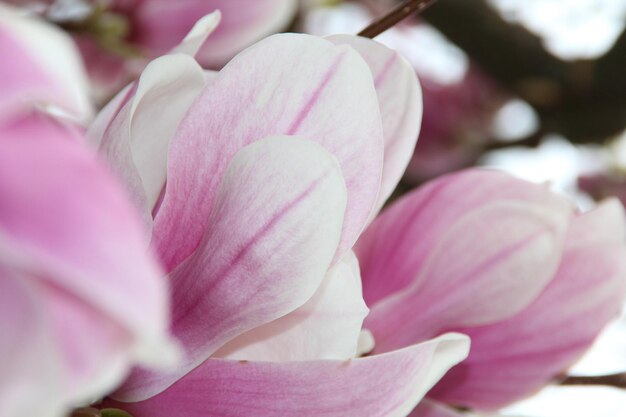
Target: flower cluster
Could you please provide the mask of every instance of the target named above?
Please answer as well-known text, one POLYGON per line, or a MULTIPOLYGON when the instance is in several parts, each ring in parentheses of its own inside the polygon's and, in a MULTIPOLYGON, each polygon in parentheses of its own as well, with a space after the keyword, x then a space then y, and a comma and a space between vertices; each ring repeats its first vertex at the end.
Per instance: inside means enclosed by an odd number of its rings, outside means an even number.
MULTIPOLYGON (((89 81, 71 37, 41 18, 8 6, 0 6, 0 395, 0 417, 60 417, 86 405, 125 410, 135 417, 304 416, 440 417, 457 415, 457 407, 490 412, 537 391, 574 363, 590 345, 603 326, 618 314, 626 293, 626 224, 622 204, 610 199, 585 214, 544 185, 531 184, 495 171, 470 169, 438 178, 384 207, 408 165, 419 134, 422 109, 421 91, 414 69, 400 54, 373 40, 351 35, 316 36, 290 33, 270 36, 242 50, 219 71, 202 69, 209 52, 226 59, 219 42, 238 50, 277 23, 262 17, 254 28, 240 6, 223 2, 114 2, 113 10, 141 22, 133 38, 154 49, 155 58, 92 119, 89 81), (185 37, 179 30, 189 20, 199 20, 185 37), (201 16, 217 3, 226 10, 201 16), (169 20, 162 31, 163 15, 186 16, 169 20)), ((268 16, 290 2, 251 2, 268 16)))

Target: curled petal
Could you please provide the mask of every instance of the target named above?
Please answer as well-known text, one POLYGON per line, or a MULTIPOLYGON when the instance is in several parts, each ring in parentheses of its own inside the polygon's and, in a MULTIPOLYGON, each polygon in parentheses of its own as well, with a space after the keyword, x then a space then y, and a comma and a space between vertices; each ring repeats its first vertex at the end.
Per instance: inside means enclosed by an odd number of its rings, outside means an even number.
POLYGON ((383 126, 384 142, 384 158, 381 187, 378 198, 377 209, 379 210, 394 190, 407 167, 413 153, 418 137, 422 115, 422 94, 415 71, 407 61, 395 51, 375 41, 357 36, 345 35, 335 35, 327 37, 332 43, 349 45, 358 51, 369 66, 372 74, 380 107, 383 126))
POLYGON ((172 272, 173 304, 173 331, 185 347, 186 359, 176 372, 159 374, 137 370, 114 397, 126 401, 138 401, 157 394, 207 359, 227 342, 252 329, 282 317, 304 304, 317 290, 325 275, 337 246, 346 202, 346 189, 336 159, 314 142, 294 137, 270 137, 245 147, 233 159, 222 181, 204 239, 195 253, 172 272))
POLYGON ((225 67, 197 99, 183 120, 171 145, 168 157, 168 183, 162 204, 155 218, 154 242, 169 270, 193 252, 205 231, 208 217, 214 203, 216 191, 228 163, 236 152, 246 145, 270 135, 297 135, 317 142, 338 159, 348 188, 348 205, 337 260, 352 246, 363 228, 376 202, 382 166, 382 130, 377 100, 369 69, 357 53, 347 46, 336 46, 328 41, 308 35, 284 34, 268 38, 242 52, 225 67))
POLYGON ((214 30, 218 27, 221 19, 221 14, 219 10, 216 10, 198 20, 180 44, 175 47, 170 53, 180 53, 195 56, 214 30))
POLYGON ((213 357, 257 361, 298 361, 320 359, 347 359, 355 357, 363 320, 369 311, 362 297, 360 273, 356 257, 351 251, 329 271, 315 294, 306 304, 285 316, 263 326, 253 329, 228 343, 216 353, 213 357))
POLYGON ((508 318, 528 305, 547 284, 558 267, 571 208, 565 201, 544 187, 521 181, 500 173, 484 171, 468 171, 435 181, 397 202, 379 217, 365 234, 357 252, 362 262, 366 302, 369 289, 374 298, 383 294, 390 294, 369 306, 372 310, 364 326, 374 333, 377 352, 385 351, 429 338, 444 331, 458 327, 484 324, 508 318))
POLYGON ((165 55, 153 61, 147 66, 137 83, 117 96, 104 110, 90 130, 91 141, 98 142, 101 151, 132 193, 138 205, 144 209, 146 218, 150 218, 154 207, 165 185, 168 147, 179 123, 193 101, 205 85, 205 76, 198 64, 189 56, 183 54, 165 55), (102 134, 102 138, 98 139, 98 134, 102 134), (111 117, 108 123, 104 120, 111 117))
POLYGON ((351 417, 404 417, 411 411, 427 391, 444 373, 467 355, 469 341, 464 335, 448 334, 437 339, 386 354, 344 361, 335 360, 290 362, 255 362, 209 359, 166 391, 145 401, 129 404, 111 403, 116 406, 129 411, 136 417, 203 417, 209 415, 216 417, 247 416, 279 417, 288 416, 351 417))

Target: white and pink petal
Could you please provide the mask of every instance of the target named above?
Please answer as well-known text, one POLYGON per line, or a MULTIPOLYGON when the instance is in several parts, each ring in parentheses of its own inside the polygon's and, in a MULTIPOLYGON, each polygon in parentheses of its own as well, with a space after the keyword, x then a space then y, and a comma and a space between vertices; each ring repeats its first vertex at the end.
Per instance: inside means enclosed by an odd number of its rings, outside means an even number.
POLYGON ((383 352, 433 337, 454 328, 484 324, 505 319, 520 311, 536 298, 553 276, 561 257, 564 239, 572 209, 564 200, 544 187, 522 181, 501 173, 477 170, 459 173, 435 181, 401 199, 381 215, 365 233, 357 248, 364 280, 364 295, 372 310, 364 325, 374 334, 377 352, 383 352))
POLYGON ((348 359, 357 356, 363 320, 369 311, 362 297, 361 281, 357 258, 350 251, 346 256, 330 269, 315 294, 306 304, 290 313, 272 322, 256 328, 238 337, 221 348, 213 357, 241 360, 260 361, 299 361, 321 359, 348 359))
POLYGON ((430 341, 385 354, 349 360, 329 360, 286 362, 263 362, 210 359, 206 361, 164 392, 147 400, 133 403, 107 402, 107 406, 115 406, 128 411, 136 417, 203 417, 209 415, 214 417, 255 416, 274 417, 293 416, 346 417, 403 417, 407 415, 446 371, 464 358, 468 354, 469 340, 463 335, 449 334, 430 341))
POLYGON ((92 142, 98 144, 100 150, 134 197, 137 204, 143 211, 148 225, 156 204, 165 186, 167 169, 167 154, 169 145, 181 120, 191 104, 206 84, 204 72, 191 56, 183 54, 173 54, 157 58, 148 65, 137 82, 120 93, 103 111, 90 130, 89 135, 92 142))
POLYGON ((376 41, 362 37, 347 35, 333 35, 326 38, 334 43, 348 45, 354 48, 363 58, 370 68, 374 82, 380 107, 383 126, 384 142, 384 158, 381 187, 378 198, 377 211, 373 213, 372 219, 382 207, 397 185, 405 171, 413 154, 418 137, 422 116, 422 93, 415 71, 407 61, 397 52, 376 41))
POLYGON ((270 37, 245 50, 230 62, 202 92, 180 124, 168 155, 168 183, 162 204, 155 218, 154 243, 169 270, 194 252, 206 228, 207 220, 214 204, 217 188, 231 158, 244 146, 270 135, 297 135, 317 142, 338 159, 348 188, 348 205, 341 242, 337 255, 337 260, 351 247, 364 227, 376 203, 382 168, 382 128, 376 94, 369 68, 358 54, 348 46, 337 46, 326 40, 302 34, 284 34, 270 37))
POLYGON ((203 239, 195 253, 171 273, 173 293, 173 333, 182 343, 187 356, 175 372, 153 373, 137 369, 123 387, 115 394, 115 398, 126 401, 139 401, 158 394, 203 362, 229 341, 246 332, 284 316, 306 303, 318 289, 330 265, 338 244, 346 203, 345 185, 336 159, 315 142, 295 137, 270 137, 242 148, 232 160, 223 178, 203 239))

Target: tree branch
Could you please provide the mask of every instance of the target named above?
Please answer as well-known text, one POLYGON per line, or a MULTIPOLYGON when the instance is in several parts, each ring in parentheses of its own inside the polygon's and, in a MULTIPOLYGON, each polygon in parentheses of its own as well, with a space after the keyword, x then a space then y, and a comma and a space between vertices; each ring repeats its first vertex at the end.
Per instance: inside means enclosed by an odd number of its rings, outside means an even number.
POLYGON ((567 386, 606 386, 626 389, 626 373, 618 373, 614 374, 597 376, 568 376, 560 382, 560 385, 567 386))
POLYGON ((613 49, 601 58, 594 60, 582 60, 571 62, 562 61, 545 50, 540 39, 523 28, 506 22, 483 0, 443 0, 423 17, 465 51, 482 69, 514 94, 526 100, 538 111, 542 130, 563 135, 576 142, 601 141, 624 130, 626 126, 626 78, 622 75, 626 64, 626 33, 622 35, 613 49))
POLYGON ((357 34, 360 36, 372 39, 384 32, 409 16, 420 13, 436 2, 436 0, 406 0, 383 16, 377 19, 357 34))

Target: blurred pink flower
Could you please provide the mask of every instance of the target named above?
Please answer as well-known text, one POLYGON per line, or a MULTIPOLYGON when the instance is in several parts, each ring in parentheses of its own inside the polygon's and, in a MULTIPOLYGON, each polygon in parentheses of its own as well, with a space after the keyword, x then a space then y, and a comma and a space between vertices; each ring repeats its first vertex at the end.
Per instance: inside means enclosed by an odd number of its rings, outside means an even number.
POLYGON ((133 208, 118 185, 88 150, 83 147, 81 134, 42 115, 31 114, 3 123, 0 129, 0 314, 0 355, 3 359, 0 374, 0 413, 7 416, 60 416, 71 407, 105 394, 119 384, 132 364, 138 361, 155 365, 171 360, 166 334, 168 319, 166 284, 156 263, 146 252, 144 234, 133 208))
POLYGON ((593 197, 594 199, 599 200, 612 196, 616 197, 624 204, 626 204, 626 179, 623 173, 607 169, 605 171, 579 176, 577 182, 580 189, 593 197))
MULTIPOLYGON (((530 395, 550 382, 575 362, 590 345, 605 324, 620 313, 626 291, 626 258, 624 209, 617 200, 608 200, 586 214, 575 213, 568 203, 545 186, 528 183, 494 171, 470 170, 446 176, 429 183, 399 200, 382 213, 363 235, 356 248, 361 265, 364 298, 371 310, 363 326, 372 332, 376 345, 372 353, 381 354, 452 331, 470 335, 472 346, 469 358, 451 370, 429 393, 429 397, 447 404, 481 410, 493 410, 530 395)), ((438 415, 417 410, 412 416, 438 415)))
POLYGON ((256 415, 405 416, 447 369, 465 357, 469 344, 464 336, 451 334, 381 355, 355 359, 370 348, 369 334, 360 332, 367 308, 363 302, 358 264, 350 248, 394 188, 408 162, 419 128, 420 92, 413 70, 396 53, 370 40, 348 36, 323 39, 307 35, 274 35, 243 51, 218 73, 204 72, 190 56, 182 54, 167 55, 150 63, 139 79, 104 108, 89 133, 134 194, 152 230, 152 244, 168 269, 173 289, 173 331, 185 348, 186 360, 174 373, 153 373, 138 368, 108 403, 130 411, 135 417, 256 415))
MULTIPOLYGON (((222 21, 212 37, 200 50, 197 56, 199 62, 205 67, 219 68, 237 53, 254 42, 285 28, 294 17, 299 0, 99 0, 95 1, 75 0, 43 0, 38 2, 31 2, 30 6, 50 19, 70 26, 83 21, 98 8, 104 8, 111 16, 103 18, 117 23, 108 23, 103 20, 102 25, 120 26, 103 28, 107 33, 100 33, 102 29, 95 28, 77 31, 74 37, 80 49, 89 73, 96 86, 98 95, 108 96, 143 69, 147 59, 153 59, 168 52, 178 44, 200 18, 217 10, 221 11, 222 21), (105 37, 124 27, 128 33, 120 39, 127 45, 123 49, 134 48, 139 52, 141 59, 128 56, 128 51, 112 51, 110 42, 105 50, 102 39, 98 40, 90 30, 96 32, 98 36, 105 37), (38 3, 38 8, 32 5, 38 3)), ((23 0, 13 0, 15 4, 24 5, 23 0)))
POLYGON ((424 75, 420 76, 424 92, 424 109, 425 113, 418 143, 405 176, 412 182, 420 182, 474 164, 481 155, 485 147, 492 139, 490 130, 496 110, 504 103, 506 95, 497 88, 494 82, 471 64, 462 79, 450 84, 440 84, 424 75))
POLYGON ((81 83, 84 76, 71 42, 63 33, 35 19, 25 18, 5 6, 0 6, 0 138, 0 359, 0 415, 15 417, 57 417, 66 414, 70 408, 104 395, 118 385, 133 364, 163 365, 174 359, 175 351, 167 335, 168 307, 166 284, 156 262, 146 250, 145 232, 134 208, 121 187, 84 143, 84 135, 74 126, 53 118, 42 110, 80 120, 90 112, 81 83))

